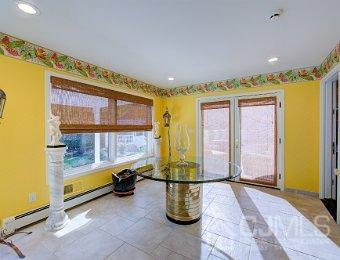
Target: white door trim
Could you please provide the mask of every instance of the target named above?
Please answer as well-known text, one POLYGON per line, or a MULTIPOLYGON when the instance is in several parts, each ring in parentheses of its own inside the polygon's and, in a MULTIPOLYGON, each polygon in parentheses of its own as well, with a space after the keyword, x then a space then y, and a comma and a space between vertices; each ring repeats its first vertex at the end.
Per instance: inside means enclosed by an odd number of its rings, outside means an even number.
MULTIPOLYGON (((231 108, 235 107, 234 100, 236 98, 245 98, 263 96, 276 96, 278 100, 277 115, 277 138, 278 138, 277 142, 278 146, 277 155, 277 168, 278 172, 281 176, 281 179, 278 178, 277 187, 283 190, 284 188, 284 138, 284 90, 274 90, 270 91, 266 91, 246 93, 224 95, 218 96, 213 96, 198 98, 196 104, 196 157, 201 159, 202 155, 202 140, 201 117, 201 103, 211 102, 218 101, 227 100, 231 100, 231 108), (278 105, 281 104, 281 107, 278 105)), ((234 147, 235 132, 234 129, 231 129, 231 147, 234 147)), ((231 122, 235 122, 234 118, 236 113, 231 113, 231 122)), ((235 155, 233 152, 231 156, 232 161, 235 161, 235 155)), ((233 127, 236 124, 232 123, 231 127, 233 127)))
POLYGON ((340 64, 338 64, 321 80, 320 85, 320 134, 319 138, 320 146, 319 161, 320 159, 319 170, 319 198, 321 199, 325 198, 326 193, 325 188, 325 176, 327 164, 327 161, 325 157, 326 152, 329 148, 325 140, 327 131, 327 127, 326 123, 327 117, 326 111, 327 97, 327 93, 326 89, 327 87, 327 83, 335 77, 337 76, 340 77, 340 64))

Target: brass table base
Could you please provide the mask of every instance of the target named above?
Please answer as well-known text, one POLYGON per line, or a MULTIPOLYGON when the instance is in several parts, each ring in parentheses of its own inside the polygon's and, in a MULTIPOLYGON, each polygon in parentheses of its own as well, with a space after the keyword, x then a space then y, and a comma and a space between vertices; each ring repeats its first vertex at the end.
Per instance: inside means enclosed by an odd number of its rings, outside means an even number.
POLYGON ((188 225, 196 222, 200 220, 202 212, 202 198, 203 184, 171 183, 166 183, 166 214, 168 219, 173 222, 177 224, 188 225))

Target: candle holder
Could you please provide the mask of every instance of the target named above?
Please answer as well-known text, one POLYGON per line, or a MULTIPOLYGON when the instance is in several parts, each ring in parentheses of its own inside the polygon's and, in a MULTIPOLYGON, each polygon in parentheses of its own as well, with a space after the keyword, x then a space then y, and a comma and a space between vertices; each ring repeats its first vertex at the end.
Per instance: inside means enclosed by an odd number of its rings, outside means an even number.
POLYGON ((178 125, 176 130, 175 139, 175 145, 176 149, 179 153, 179 162, 176 164, 179 166, 186 166, 188 165, 186 161, 185 163, 185 155, 187 151, 188 151, 190 146, 190 142, 188 133, 187 126, 185 125, 178 125))

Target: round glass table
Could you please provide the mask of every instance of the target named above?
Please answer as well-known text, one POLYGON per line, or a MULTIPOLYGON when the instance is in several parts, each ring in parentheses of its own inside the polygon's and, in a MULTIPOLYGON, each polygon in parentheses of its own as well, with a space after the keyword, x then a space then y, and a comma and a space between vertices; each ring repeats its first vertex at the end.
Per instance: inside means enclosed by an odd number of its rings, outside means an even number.
POLYGON ((152 158, 142 159, 136 162, 131 168, 135 170, 137 175, 143 177, 143 178, 166 183, 166 215, 169 220, 178 224, 188 225, 196 222, 201 218, 202 212, 203 183, 214 182, 219 182, 233 179, 237 177, 241 174, 241 167, 233 163, 215 160, 213 164, 210 162, 208 166, 204 168, 202 166, 202 158, 187 158, 184 165, 180 165, 178 161, 172 161, 167 158, 160 158, 150 157, 152 158))

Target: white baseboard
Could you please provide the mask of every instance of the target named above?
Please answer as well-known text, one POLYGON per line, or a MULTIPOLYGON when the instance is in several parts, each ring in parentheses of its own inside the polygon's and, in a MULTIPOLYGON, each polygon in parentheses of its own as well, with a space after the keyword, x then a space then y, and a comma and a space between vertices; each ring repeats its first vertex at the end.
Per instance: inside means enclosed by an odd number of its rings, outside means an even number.
MULTIPOLYGON (((49 209, 49 205, 43 207, 24 213, 19 215, 6 218, 2 220, 3 225, 1 231, 7 234, 12 234, 15 230, 44 219, 48 217, 49 209)), ((68 209, 101 196, 109 193, 113 191, 113 187, 111 183, 98 188, 88 191, 66 199, 64 204, 66 209, 68 209)))
POLYGON ((309 196, 317 198, 319 198, 319 194, 318 192, 314 192, 302 190, 287 188, 285 188, 284 191, 291 192, 297 194, 309 196))

